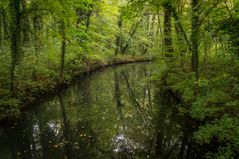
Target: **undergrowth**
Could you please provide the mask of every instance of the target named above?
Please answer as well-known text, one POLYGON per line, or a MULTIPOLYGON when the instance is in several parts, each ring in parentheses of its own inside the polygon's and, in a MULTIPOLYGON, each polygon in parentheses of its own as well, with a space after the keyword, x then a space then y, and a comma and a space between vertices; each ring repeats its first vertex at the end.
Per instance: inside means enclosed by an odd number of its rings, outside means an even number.
POLYGON ((239 60, 234 58, 228 59, 230 58, 216 57, 208 58, 206 64, 204 60, 199 62, 204 63, 200 69, 200 77, 198 81, 195 78, 195 74, 190 69, 190 59, 183 56, 181 60, 172 60, 169 62, 162 61, 160 65, 161 69, 158 76, 161 80, 163 79, 176 95, 182 99, 184 106, 181 106, 180 111, 188 114, 199 123, 198 129, 194 134, 194 139, 200 144, 212 144, 216 148, 214 153, 209 151, 205 154, 205 158, 224 159, 236 159, 239 155, 239 78, 239 60), (196 96, 194 92, 196 84, 199 88, 199 92, 196 96))

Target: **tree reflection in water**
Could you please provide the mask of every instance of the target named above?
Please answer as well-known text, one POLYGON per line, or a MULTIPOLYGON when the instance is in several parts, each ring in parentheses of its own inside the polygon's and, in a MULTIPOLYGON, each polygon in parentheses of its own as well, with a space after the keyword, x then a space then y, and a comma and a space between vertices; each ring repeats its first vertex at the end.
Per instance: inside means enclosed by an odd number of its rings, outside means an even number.
POLYGON ((195 144, 191 141, 192 131, 190 121, 185 116, 179 115, 178 105, 169 89, 164 86, 158 86, 149 80, 152 74, 156 73, 158 68, 155 64, 133 64, 111 68, 88 75, 84 78, 77 81, 67 89, 57 94, 57 96, 50 98, 40 105, 34 106, 32 110, 28 111, 22 115, 21 119, 10 126, 0 126, 0 157, 6 159, 58 159, 62 158, 73 159, 99 159, 144 159, 148 158, 163 159, 170 158, 174 159, 199 158, 195 150, 195 144))

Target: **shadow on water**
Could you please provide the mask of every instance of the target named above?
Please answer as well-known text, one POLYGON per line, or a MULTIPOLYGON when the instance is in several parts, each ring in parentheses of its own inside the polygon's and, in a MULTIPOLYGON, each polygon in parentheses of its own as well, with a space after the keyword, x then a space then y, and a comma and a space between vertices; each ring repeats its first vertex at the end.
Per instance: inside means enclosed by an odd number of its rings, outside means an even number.
POLYGON ((53 98, 39 105, 37 105, 31 110, 24 113, 19 121, 9 126, 0 126, 0 158, 7 159, 80 159, 144 159, 148 158, 157 159, 188 159, 201 158, 198 150, 198 146, 193 142, 192 137, 193 130, 189 119, 178 111, 178 106, 180 102, 176 101, 169 89, 164 86, 160 87, 149 80, 151 76, 157 72, 157 65, 153 64, 140 63, 142 64, 131 64, 108 69, 88 75, 84 78, 80 79, 67 89, 61 92, 53 98))

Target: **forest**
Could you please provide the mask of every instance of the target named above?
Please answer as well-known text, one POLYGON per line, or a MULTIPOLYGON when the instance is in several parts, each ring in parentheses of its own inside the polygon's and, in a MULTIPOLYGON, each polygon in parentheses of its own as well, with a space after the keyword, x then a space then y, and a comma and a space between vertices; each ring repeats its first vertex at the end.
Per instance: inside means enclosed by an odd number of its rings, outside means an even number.
MULTIPOLYGON (((178 103, 171 112, 181 116, 187 117, 187 123, 193 131, 189 148, 183 149, 182 143, 186 140, 180 141, 171 148, 167 155, 164 155, 159 145, 153 146, 155 150, 148 148, 145 157, 139 149, 138 156, 134 156, 135 152, 130 155, 118 157, 98 157, 105 158, 190 158, 239 159, 239 0, 0 0, 0 126, 0 142, 0 148, 4 137, 1 136, 8 125, 13 122, 20 121, 25 113, 40 101, 70 86, 72 82, 83 77, 87 77, 90 72, 96 72, 101 69, 129 63, 138 67, 138 63, 154 63, 153 74, 148 75, 146 69, 142 69, 145 80, 135 75, 128 77, 130 73, 120 70, 114 71, 114 75, 108 74, 114 81, 115 94, 112 100, 116 99, 116 107, 126 108, 126 96, 129 96, 139 114, 149 113, 147 106, 152 106, 151 100, 158 101, 167 90, 167 99, 173 98, 178 103), (149 85, 145 85, 144 93, 148 95, 147 99, 142 98, 136 86, 141 88, 147 81, 154 84, 154 89, 153 93, 149 91, 149 85), (184 155, 196 146, 207 149, 202 152, 196 151, 200 155, 196 157, 184 155), (169 156, 174 151, 179 151, 181 155, 169 156), (130 95, 122 95, 125 90, 130 95)), ((91 96, 98 99, 104 92, 96 96, 97 88, 110 92, 112 88, 98 82, 90 92, 89 89, 94 86, 84 81, 85 95, 91 96)), ((40 158, 41 155, 28 157, 16 152, 15 157, 7 155, 3 158, 40 158)), ((83 110, 79 115, 86 113, 91 119, 95 111, 104 116, 100 110, 91 110, 87 113, 83 110)), ((159 110, 158 116, 154 114, 155 122, 168 115, 162 115, 159 110)), ((63 108, 64 102, 59 96, 60 108, 63 108)), ((100 154, 108 154, 109 149, 100 151, 100 154)), ((176 142, 172 134, 169 144, 176 142)), ((69 99, 78 97, 70 92, 69 99)), ((62 124, 67 128, 67 120, 63 119, 62 124)), ((129 72, 141 72, 133 67, 129 72)), ((156 139, 148 139, 157 142, 160 135, 156 135, 156 139)), ((142 115, 141 118, 148 121, 152 120, 142 115)), ((84 102, 86 106, 94 105, 92 103, 84 102)), ((84 99, 85 98, 84 94, 77 95, 84 99)), ((156 129, 164 129, 159 124, 156 129)), ((0 158, 4 155, 0 149, 0 158)), ((101 81, 107 83, 106 77, 101 81)), ((94 155, 87 158, 98 158, 94 155)), ((98 100, 97 105, 103 105, 98 100)), ((65 118, 67 113, 61 114, 65 118)), ((44 105, 43 109, 49 110, 44 105)), ((142 141, 147 139, 142 136, 142 141)), ((161 101, 161 105, 167 103, 161 101)), ((67 129, 63 129, 63 135, 67 129)), ((102 141, 107 140, 103 136, 102 141)), ((113 112, 107 111, 108 115, 113 112)), ((118 119, 123 120, 121 115, 118 119)), ((111 98, 109 93, 109 103, 111 98)), ((121 109, 120 114, 124 113, 121 109)), ((179 125, 174 128, 178 129, 179 125)))

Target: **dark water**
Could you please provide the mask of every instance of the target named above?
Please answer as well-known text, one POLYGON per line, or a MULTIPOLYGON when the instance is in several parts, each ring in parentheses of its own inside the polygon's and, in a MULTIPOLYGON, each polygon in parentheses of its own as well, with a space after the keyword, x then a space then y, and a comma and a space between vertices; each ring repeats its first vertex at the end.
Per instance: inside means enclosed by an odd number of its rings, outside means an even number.
POLYGON ((39 105, 34 106, 31 110, 24 113, 19 121, 6 127, 0 126, 0 158, 3 159, 104 159, 143 159, 152 158, 167 159, 200 158, 191 139, 192 134, 192 130, 190 122, 178 109, 179 103, 177 103, 168 89, 160 87, 153 83, 150 77, 156 73, 159 68, 154 64, 142 63, 140 64, 132 64, 110 68, 93 73, 75 82, 72 86, 53 97, 49 97, 46 101, 39 105))

